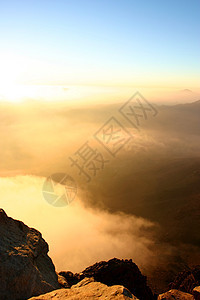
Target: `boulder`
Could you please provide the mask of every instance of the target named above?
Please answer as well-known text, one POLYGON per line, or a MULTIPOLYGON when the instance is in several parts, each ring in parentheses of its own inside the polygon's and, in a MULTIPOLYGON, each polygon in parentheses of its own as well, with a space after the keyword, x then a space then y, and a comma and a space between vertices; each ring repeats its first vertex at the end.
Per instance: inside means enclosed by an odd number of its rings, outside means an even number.
POLYGON ((198 286, 194 288, 192 292, 193 296, 194 296, 195 300, 200 300, 200 286, 198 286))
POLYGON ((138 300, 136 297, 131 294, 129 290, 120 285, 116 285, 109 287, 107 285, 97 282, 95 282, 93 278, 85 278, 77 284, 72 286, 70 289, 61 289, 42 295, 38 297, 34 297, 28 300, 47 300, 52 299, 57 300, 61 299, 72 300, 82 300, 87 299, 95 300, 99 299, 120 300, 128 300, 132 299, 134 300, 138 300))
POLYGON ((0 299, 5 300, 26 299, 32 296, 39 295, 43 293, 49 292, 60 287, 58 283, 58 278, 52 261, 48 255, 48 245, 42 237, 41 233, 38 231, 25 225, 23 222, 15 220, 7 216, 5 212, 0 208, 0 299))
POLYGON ((183 292, 178 290, 173 289, 171 290, 170 290, 164 293, 159 295, 158 298, 158 300, 194 300, 194 296, 188 293, 183 292))
POLYGON ((80 280, 80 278, 79 274, 74 274, 70 271, 62 271, 58 273, 58 275, 64 277, 66 281, 70 287, 73 285, 77 284, 80 280))
POLYGON ((58 275, 58 282, 62 288, 70 288, 70 286, 67 281, 65 277, 59 274, 58 275))

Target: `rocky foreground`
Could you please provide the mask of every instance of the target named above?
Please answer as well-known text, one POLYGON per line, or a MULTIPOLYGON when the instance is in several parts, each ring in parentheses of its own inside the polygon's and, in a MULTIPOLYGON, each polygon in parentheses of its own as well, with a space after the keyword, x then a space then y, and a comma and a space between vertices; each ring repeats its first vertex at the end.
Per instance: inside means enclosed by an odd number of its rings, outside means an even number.
POLYGON ((154 295, 148 286, 146 277, 142 275, 138 267, 130 260, 120 260, 115 258, 108 261, 99 262, 85 269, 83 272, 74 274, 68 271, 63 271, 57 274, 52 261, 48 255, 48 245, 42 237, 41 233, 34 229, 27 226, 22 222, 8 217, 4 211, 0 208, 0 300, 22 300, 29 299, 34 300, 63 299, 73 300, 96 299, 131 299, 148 300, 159 299, 168 300, 200 299, 200 266, 197 266, 192 270, 180 273, 170 287, 172 289, 160 295, 154 295))

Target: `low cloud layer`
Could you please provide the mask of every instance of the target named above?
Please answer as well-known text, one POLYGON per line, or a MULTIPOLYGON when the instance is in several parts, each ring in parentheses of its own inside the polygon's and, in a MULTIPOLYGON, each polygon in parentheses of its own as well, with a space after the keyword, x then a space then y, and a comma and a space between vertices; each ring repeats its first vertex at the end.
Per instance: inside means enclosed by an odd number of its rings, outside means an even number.
POLYGON ((0 178, 1 200, 1 207, 6 211, 8 215, 23 221, 28 225, 36 228, 42 232, 43 236, 50 245, 50 256, 52 257, 58 271, 63 270, 80 271, 91 264, 101 260, 106 260, 114 257, 123 258, 131 258, 141 266, 146 266, 153 263, 154 258, 153 247, 153 231, 155 224, 144 219, 122 213, 110 213, 106 211, 90 209, 86 209, 80 199, 76 198, 76 200, 66 207, 58 208, 49 205, 42 196, 42 188, 45 178, 41 178, 33 176, 15 176, 17 177, 5 178, 0 178))
POLYGON ((188 104, 171 107, 160 106, 156 118, 149 118, 143 123, 139 131, 134 130, 125 120, 120 119, 123 125, 133 136, 132 142, 128 144, 115 157, 111 157, 94 138, 93 134, 112 116, 119 119, 118 104, 74 107, 65 104, 28 102, 23 104, 11 105, 5 103, 1 105, 0 117, 0 139, 3 145, 0 149, 1 185, 1 206, 11 216, 19 219, 41 231, 50 245, 50 254, 54 261, 58 270, 64 270, 80 271, 87 266, 99 260, 108 259, 113 257, 132 258, 138 265, 146 270, 150 270, 150 265, 168 269, 177 265, 184 267, 188 264, 200 264, 199 249, 199 218, 200 142, 199 136, 200 130, 199 123, 200 103, 188 104), (56 208, 48 204, 42 196, 42 186, 46 177, 54 173, 68 173, 74 178, 78 187, 78 194, 75 200, 65 208, 56 208), (109 162, 92 179, 89 184, 78 169, 70 166, 69 158, 87 141, 91 142, 91 146, 101 152, 109 162))

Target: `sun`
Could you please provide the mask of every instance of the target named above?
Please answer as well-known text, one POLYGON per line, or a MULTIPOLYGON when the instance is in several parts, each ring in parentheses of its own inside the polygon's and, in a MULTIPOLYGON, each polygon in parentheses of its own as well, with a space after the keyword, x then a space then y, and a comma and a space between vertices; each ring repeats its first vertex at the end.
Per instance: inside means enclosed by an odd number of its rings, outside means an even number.
POLYGON ((20 82, 25 76, 27 70, 28 64, 27 59, 25 58, 10 54, 0 55, 0 100, 14 102, 20 102, 21 100, 25 95, 27 91, 27 87, 20 84, 20 82))
POLYGON ((12 84, 14 83, 10 84, 4 85, 4 88, 1 88, 0 91, 0 100, 3 101, 11 102, 15 103, 19 103, 23 102, 23 101, 31 98, 34 97, 35 92, 33 87, 24 85, 12 84))

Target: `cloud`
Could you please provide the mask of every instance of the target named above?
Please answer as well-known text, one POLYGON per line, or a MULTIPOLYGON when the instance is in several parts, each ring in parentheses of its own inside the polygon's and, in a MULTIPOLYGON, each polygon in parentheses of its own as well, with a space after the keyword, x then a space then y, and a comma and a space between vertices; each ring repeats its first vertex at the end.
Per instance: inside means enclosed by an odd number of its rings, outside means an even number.
POLYGON ((74 271, 79 271, 96 261, 113 257, 132 258, 141 267, 148 271, 153 269, 149 265, 160 265, 164 268, 170 268, 180 261, 184 264, 191 263, 198 263, 199 239, 199 220, 198 216, 199 208, 199 171, 200 167, 199 152, 199 103, 169 107, 161 106, 156 118, 147 120, 140 132, 136 132, 128 123, 122 123, 133 136, 132 143, 120 151, 116 158, 112 157, 94 140, 93 135, 112 114, 118 119, 118 105, 99 105, 87 107, 72 106, 65 103, 55 104, 30 102, 16 105, 2 104, 0 114, 0 137, 4 147, 0 147, 1 185, 1 205, 9 215, 22 220, 29 225, 40 230, 50 245, 50 254, 54 261, 58 270, 70 269, 74 271), (60 172, 69 174, 76 181, 78 188, 78 195, 75 201, 65 208, 60 209, 53 207, 46 202, 42 195, 42 187, 45 177, 60 172), (86 183, 85 177, 79 174, 78 169, 71 167, 68 157, 72 155, 87 141, 110 161, 96 174, 90 183, 86 183))
POLYGON ((33 176, 15 176, 17 177, 0 178, 1 202, 1 207, 6 211, 9 216, 22 220, 28 225, 41 231, 44 237, 50 245, 50 254, 56 266, 57 270, 65 270, 80 271, 89 265, 104 259, 106 260, 114 257, 125 258, 132 258, 137 263, 142 266, 147 265, 154 257, 152 249, 153 243, 153 230, 156 225, 142 218, 129 215, 121 212, 115 213, 109 213, 108 211, 95 209, 86 209, 81 200, 77 198, 68 206, 61 208, 56 208, 48 204, 44 199, 42 195, 42 186, 45 178, 33 176))

